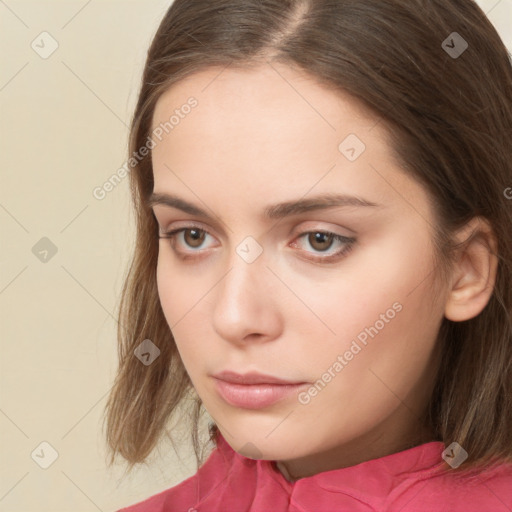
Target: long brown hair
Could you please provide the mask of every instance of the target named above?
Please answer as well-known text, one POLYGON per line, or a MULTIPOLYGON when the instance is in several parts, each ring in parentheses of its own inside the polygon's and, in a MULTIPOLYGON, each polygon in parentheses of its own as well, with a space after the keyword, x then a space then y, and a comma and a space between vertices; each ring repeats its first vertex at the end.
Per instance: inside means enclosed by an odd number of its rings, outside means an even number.
MULTIPOLYGON (((389 129, 391 148, 405 171, 424 186, 435 207, 435 245, 440 279, 449 275, 456 247, 450 235, 477 215, 489 221, 498 241, 498 267, 494 291, 482 313, 467 321, 454 323, 444 317, 437 337, 442 356, 434 390, 424 418, 438 440, 446 445, 456 440, 470 455, 458 470, 477 468, 496 460, 512 460, 512 204, 506 191, 512 187, 512 69, 510 56, 498 34, 476 2, 468 0, 175 0, 164 16, 149 49, 130 133, 130 156, 147 144, 156 102, 168 88, 189 75, 213 66, 245 68, 274 60, 302 69, 330 89, 347 92, 369 109, 389 129)), ((157 292, 158 227, 147 200, 153 189, 151 153, 134 164, 129 176, 137 229, 133 259, 124 283, 119 310, 118 349, 119 369, 105 409, 110 463, 120 454, 131 467, 147 458, 165 434, 172 439, 169 421, 176 411, 183 415, 182 404, 192 403, 192 441, 199 466, 197 421, 204 411, 180 359, 171 331, 164 317, 157 292), (159 348, 160 355, 147 367, 133 353, 146 338, 159 348)), ((210 436, 214 442, 219 430, 211 423, 210 436)))

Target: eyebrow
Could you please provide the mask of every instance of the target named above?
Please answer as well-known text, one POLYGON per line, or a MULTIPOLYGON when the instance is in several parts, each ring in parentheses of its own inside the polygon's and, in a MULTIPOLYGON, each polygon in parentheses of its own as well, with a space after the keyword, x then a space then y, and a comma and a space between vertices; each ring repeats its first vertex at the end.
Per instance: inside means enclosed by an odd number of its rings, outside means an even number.
MULTIPOLYGON (((384 205, 375 203, 362 198, 345 194, 336 194, 330 193, 297 200, 288 201, 267 206, 264 211, 264 217, 271 220, 277 219, 317 210, 321 210, 339 207, 383 207, 384 205)), ((178 209, 188 214, 202 217, 208 219, 214 219, 205 210, 178 197, 167 193, 152 193, 148 200, 148 206, 152 208, 157 205, 162 205, 178 209)))

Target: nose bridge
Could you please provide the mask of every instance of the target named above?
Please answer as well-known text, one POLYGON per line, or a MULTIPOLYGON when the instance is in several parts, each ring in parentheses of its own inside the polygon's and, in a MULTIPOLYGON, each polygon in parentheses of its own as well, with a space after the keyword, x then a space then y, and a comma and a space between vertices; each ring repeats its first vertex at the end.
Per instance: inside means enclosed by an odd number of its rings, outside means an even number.
POLYGON ((221 292, 228 300, 231 298, 240 305, 243 305, 243 298, 253 300, 258 292, 258 283, 262 284, 265 279, 264 275, 266 270, 262 246, 252 237, 246 237, 243 241, 236 246, 232 251, 229 260, 229 271, 225 277, 221 292))
POLYGON ((271 305, 268 282, 273 277, 266 267, 267 262, 261 247, 254 239, 250 240, 244 239, 231 253, 228 262, 228 270, 218 288, 214 309, 214 327, 223 338, 233 341, 241 341, 249 334, 256 333, 270 335, 272 330, 277 326, 275 309, 271 305))

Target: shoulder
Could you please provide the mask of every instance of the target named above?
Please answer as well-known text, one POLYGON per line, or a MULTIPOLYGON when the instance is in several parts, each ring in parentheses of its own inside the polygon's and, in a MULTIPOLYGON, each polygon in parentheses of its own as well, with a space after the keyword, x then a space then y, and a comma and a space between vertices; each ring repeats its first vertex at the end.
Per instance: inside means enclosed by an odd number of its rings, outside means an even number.
POLYGON ((186 481, 177 486, 163 491, 157 494, 124 508, 118 510, 117 512, 161 512, 165 510, 165 504, 168 499, 177 489, 183 485, 186 481))
POLYGON ((417 510, 445 510, 453 512, 463 511, 468 512, 495 512, 512 510, 512 463, 507 462, 486 469, 458 474, 452 473, 448 470, 439 474, 434 474, 417 484, 419 491, 414 500, 417 510))
POLYGON ((120 509, 116 512, 162 512, 176 509, 185 512, 192 512, 198 497, 207 495, 223 482, 236 460, 236 454, 221 436, 217 445, 204 463, 195 474, 177 485, 127 507, 120 509))

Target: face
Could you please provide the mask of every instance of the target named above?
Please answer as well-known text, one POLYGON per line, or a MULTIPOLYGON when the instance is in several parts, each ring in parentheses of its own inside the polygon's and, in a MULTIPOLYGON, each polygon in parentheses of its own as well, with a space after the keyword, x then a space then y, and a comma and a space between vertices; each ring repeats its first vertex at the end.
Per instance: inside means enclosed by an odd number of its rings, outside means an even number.
POLYGON ((326 88, 307 75, 284 65, 265 64, 250 70, 210 69, 191 76, 170 88, 158 101, 153 118, 153 130, 163 126, 174 113, 175 121, 152 150, 154 181, 153 210, 162 235, 177 230, 170 238, 160 238, 157 277, 160 301, 184 365, 202 402, 231 447, 249 457, 281 461, 279 467, 296 477, 354 464, 399 450, 420 431, 419 417, 428 399, 435 372, 435 341, 443 315, 444 291, 433 286, 433 211, 425 189, 406 175, 393 158, 383 125, 350 96, 326 88), (251 382, 236 383, 217 378, 221 372, 264 374, 251 382), (192 96, 195 108, 182 108, 192 96), (289 383, 272 383, 268 375, 289 383))

